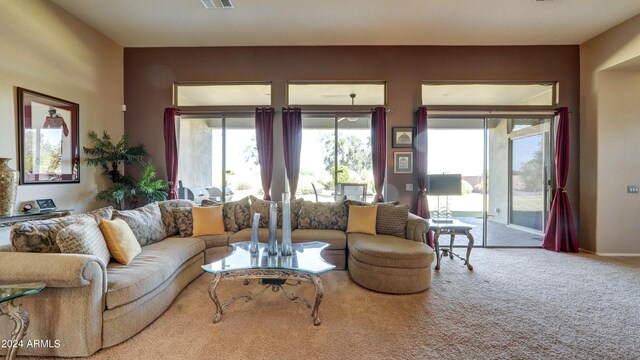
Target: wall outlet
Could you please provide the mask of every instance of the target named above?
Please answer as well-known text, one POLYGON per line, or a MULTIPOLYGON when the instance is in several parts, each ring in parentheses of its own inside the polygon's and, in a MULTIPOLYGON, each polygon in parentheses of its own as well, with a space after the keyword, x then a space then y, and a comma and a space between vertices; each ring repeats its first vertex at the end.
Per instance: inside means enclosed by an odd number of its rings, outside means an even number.
POLYGON ((413 184, 411 183, 407 183, 405 187, 406 191, 413 191, 413 184))
POLYGON ((627 188, 627 193, 634 194, 636 194, 640 193, 640 186, 638 185, 628 185, 627 188))

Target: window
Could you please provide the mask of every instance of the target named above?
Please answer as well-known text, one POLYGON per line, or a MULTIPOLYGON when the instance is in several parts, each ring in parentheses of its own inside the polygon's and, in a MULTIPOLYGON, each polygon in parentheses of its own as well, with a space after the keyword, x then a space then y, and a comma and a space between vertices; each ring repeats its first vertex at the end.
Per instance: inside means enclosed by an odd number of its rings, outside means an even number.
POLYGON ((271 106, 271 83, 176 83, 174 86, 174 104, 177 106, 271 106))
MULTIPOLYGON (((330 202, 340 198, 344 195, 351 196, 345 192, 343 195, 344 184, 360 184, 366 186, 366 201, 372 201, 374 189, 371 149, 370 113, 352 113, 343 115, 337 114, 303 114, 303 139, 301 153, 301 167, 296 196, 315 201, 317 195, 317 200, 330 202)), ((363 199, 361 194, 357 199, 363 199)))
POLYGON ((254 118, 247 113, 244 117, 237 114, 227 116, 182 116, 179 125, 179 165, 178 178, 182 183, 184 187, 204 188, 208 190, 210 197, 220 201, 228 201, 237 200, 249 195, 261 197, 262 193, 260 170, 258 160, 254 122, 254 118))
POLYGON ((556 84, 551 82, 546 83, 524 84, 503 84, 481 83, 471 84, 449 83, 435 83, 422 85, 422 99, 423 105, 479 106, 551 106, 556 105, 556 84))
POLYGON ((386 95, 386 84, 383 82, 378 82, 366 83, 363 82, 359 83, 288 83, 288 105, 356 105, 379 106, 385 105, 386 95))

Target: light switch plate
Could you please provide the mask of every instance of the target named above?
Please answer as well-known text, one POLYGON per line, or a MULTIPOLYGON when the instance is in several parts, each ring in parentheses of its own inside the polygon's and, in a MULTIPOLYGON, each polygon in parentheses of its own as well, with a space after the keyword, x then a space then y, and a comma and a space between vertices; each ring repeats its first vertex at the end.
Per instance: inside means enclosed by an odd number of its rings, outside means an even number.
POLYGON ((628 185, 627 188, 627 193, 636 194, 640 193, 640 186, 638 185, 628 185))
POLYGON ((405 187, 406 191, 413 191, 413 184, 411 183, 407 183, 405 187))

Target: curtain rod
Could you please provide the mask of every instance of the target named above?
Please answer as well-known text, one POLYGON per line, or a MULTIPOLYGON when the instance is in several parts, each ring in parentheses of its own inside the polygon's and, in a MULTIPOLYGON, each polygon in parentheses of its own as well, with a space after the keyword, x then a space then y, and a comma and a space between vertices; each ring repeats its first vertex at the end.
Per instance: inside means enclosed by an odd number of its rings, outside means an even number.
MULTIPOLYGON (((302 113, 367 113, 367 115, 371 111, 375 110, 375 108, 372 108, 368 110, 367 109, 355 110, 351 110, 347 109, 343 110, 306 110, 303 108, 301 108, 302 113)), ((385 112, 387 113, 391 113, 394 111, 393 110, 389 108, 385 108, 385 112)))
POLYGON ((435 110, 429 111, 427 108, 427 115, 462 115, 471 116, 475 115, 480 116, 487 116, 510 115, 516 115, 520 116, 525 115, 554 115, 555 111, 551 110, 545 111, 475 111, 453 110, 435 110))

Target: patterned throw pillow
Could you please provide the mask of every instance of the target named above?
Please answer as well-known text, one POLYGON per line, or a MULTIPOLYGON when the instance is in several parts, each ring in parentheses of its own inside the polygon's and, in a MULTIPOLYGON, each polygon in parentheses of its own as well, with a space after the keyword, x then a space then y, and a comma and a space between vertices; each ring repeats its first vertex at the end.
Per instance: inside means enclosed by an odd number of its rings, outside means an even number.
POLYGON ((114 218, 119 218, 123 220, 128 224, 140 245, 143 246, 163 240, 166 236, 165 228, 162 221, 160 209, 157 203, 151 203, 140 208, 132 210, 126 210, 122 211, 114 210, 114 218))
POLYGON ((181 237, 187 237, 192 236, 193 232, 193 228, 192 207, 181 207, 179 208, 173 208, 172 210, 175 220, 177 226, 181 237))
POLYGON ((250 226, 253 226, 253 219, 255 213, 260 213, 259 226, 261 228, 268 228, 270 219, 270 205, 272 202, 256 198, 255 196, 251 195, 250 198, 250 226))
POLYGON ((172 210, 173 208, 184 207, 191 207, 196 205, 193 201, 185 199, 177 199, 173 200, 169 200, 157 202, 161 213, 162 222, 164 226, 167 237, 172 236, 178 234, 178 228, 175 222, 172 210))
MULTIPOLYGON (((236 202, 228 202, 223 204, 223 219, 225 228, 225 231, 230 231, 235 232, 239 231, 238 225, 236 224, 235 213, 235 209, 237 205, 236 202)), ((208 199, 204 199, 201 203, 201 207, 208 207, 222 205, 216 201, 208 199)))
POLYGON ((406 226, 408 221, 409 205, 395 205, 388 203, 383 203, 378 205, 376 225, 376 231, 378 234, 391 235, 402 238, 406 238, 406 226))
POLYGON ((105 266, 110 262, 111 255, 101 231, 97 223, 92 219, 87 216, 82 218, 78 218, 76 222, 59 231, 57 236, 56 241, 62 253, 95 255, 105 266))
POLYGON ((342 200, 332 203, 305 201, 304 200, 302 208, 300 211, 298 221, 298 228, 303 229, 328 229, 345 231, 347 229, 348 209, 343 198, 342 200))
POLYGON ((56 241, 59 231, 71 224, 76 222, 79 217, 89 217, 85 214, 81 214, 43 220, 36 220, 15 224, 11 230, 10 235, 13 251, 20 252, 60 253, 60 249, 56 241))
POLYGON ((235 220, 239 230, 251 227, 251 218, 250 201, 248 196, 243 199, 236 201, 234 206, 235 220))
POLYGON ((102 219, 111 220, 113 215, 113 210, 114 210, 112 206, 107 206, 109 207, 105 207, 91 211, 88 212, 87 215, 92 216, 98 225, 102 219))

